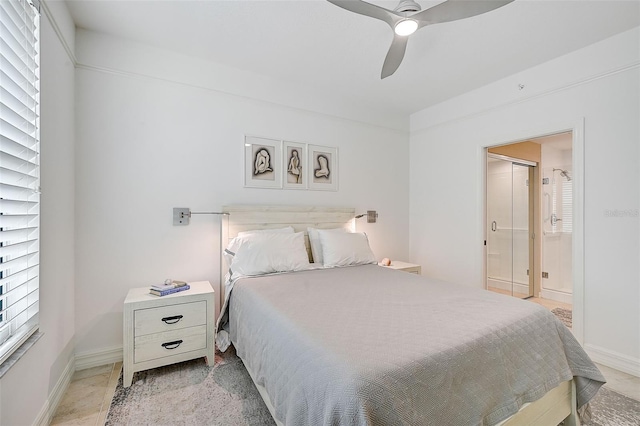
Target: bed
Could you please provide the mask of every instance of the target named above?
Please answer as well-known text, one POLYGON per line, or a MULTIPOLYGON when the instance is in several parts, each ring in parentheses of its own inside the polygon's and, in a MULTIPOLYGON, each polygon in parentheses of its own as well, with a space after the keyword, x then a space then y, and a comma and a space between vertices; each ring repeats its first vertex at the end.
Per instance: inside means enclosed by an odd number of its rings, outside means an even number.
MULTIPOLYGON (((566 418, 565 424, 580 424, 576 408, 585 407, 605 380, 566 327, 547 310, 535 304, 481 290, 440 282, 366 263, 361 265, 329 268, 300 268, 292 272, 235 278, 227 288, 218 335, 227 333, 255 383, 277 424, 296 425, 472 425, 557 424, 566 418)), ((277 228, 290 224, 296 232, 314 228, 353 228, 354 209, 325 209, 310 207, 278 207, 228 206, 224 208, 230 215, 222 237, 225 245, 242 231, 277 228)), ((307 257, 312 244, 305 233, 302 249, 307 257)))

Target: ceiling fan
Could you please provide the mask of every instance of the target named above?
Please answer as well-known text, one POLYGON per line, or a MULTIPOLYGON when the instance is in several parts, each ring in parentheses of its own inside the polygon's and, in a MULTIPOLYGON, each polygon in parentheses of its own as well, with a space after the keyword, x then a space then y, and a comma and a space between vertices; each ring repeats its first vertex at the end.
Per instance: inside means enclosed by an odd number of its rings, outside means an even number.
POLYGON ((429 25, 472 17, 499 8, 515 0, 449 0, 422 11, 419 4, 412 0, 401 0, 398 6, 392 11, 364 1, 354 0, 326 0, 333 4, 349 11, 384 21, 394 30, 394 37, 384 62, 381 75, 381 80, 393 74, 398 68, 403 60, 409 36, 419 29, 429 25))

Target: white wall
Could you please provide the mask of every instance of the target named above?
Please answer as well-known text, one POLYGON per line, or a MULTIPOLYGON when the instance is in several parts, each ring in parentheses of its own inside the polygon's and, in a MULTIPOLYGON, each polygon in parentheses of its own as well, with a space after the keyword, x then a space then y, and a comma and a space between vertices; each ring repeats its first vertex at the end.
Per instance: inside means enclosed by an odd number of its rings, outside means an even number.
MULTIPOLYGON (((380 216, 377 224, 359 224, 359 229, 368 231, 376 257, 408 258, 408 131, 365 123, 366 119, 345 119, 326 113, 326 98, 316 104, 292 87, 278 98, 282 103, 268 102, 218 91, 215 77, 201 71, 209 66, 195 59, 80 30, 76 34, 78 65, 76 73, 77 130, 76 171, 76 319, 78 355, 85 356, 110 350, 115 353, 122 344, 122 303, 129 289, 157 283, 168 277, 185 280, 210 280, 217 286, 219 250, 219 217, 195 215, 188 227, 172 227, 172 207, 189 207, 194 211, 215 211, 228 204, 268 204, 354 206, 358 211, 377 210, 380 216), (254 189, 243 188, 243 134, 248 134, 339 147, 339 192, 254 189), (288 98, 294 107, 284 105, 288 98)), ((240 85, 245 75, 240 75, 230 88, 240 85)))
POLYGON ((411 118, 410 227, 411 260, 422 264, 423 274, 476 287, 483 287, 484 241, 484 214, 483 147, 525 139, 551 131, 568 130, 584 121, 584 177, 574 163, 574 183, 582 180, 584 188, 584 345, 595 360, 640 375, 640 322, 639 219, 636 212, 640 205, 639 139, 640 27, 414 114, 411 118), (606 210, 630 211, 629 215, 622 217, 607 217, 606 210), (447 184, 443 184, 442 175, 448 175, 447 184), (524 90, 518 90, 518 84, 524 84, 524 90))
MULTIPOLYGON (((49 397, 59 397, 73 368, 74 344, 74 134, 74 67, 48 18, 48 14, 43 11, 41 21, 41 173, 42 186, 41 207, 40 329, 44 334, 6 374, 1 380, 0 415, 0 425, 28 425, 38 421, 48 422, 49 406, 56 404, 49 397)), ((56 2, 49 5, 51 13, 55 15, 56 29, 65 35, 72 50, 74 27, 64 3, 56 2)))

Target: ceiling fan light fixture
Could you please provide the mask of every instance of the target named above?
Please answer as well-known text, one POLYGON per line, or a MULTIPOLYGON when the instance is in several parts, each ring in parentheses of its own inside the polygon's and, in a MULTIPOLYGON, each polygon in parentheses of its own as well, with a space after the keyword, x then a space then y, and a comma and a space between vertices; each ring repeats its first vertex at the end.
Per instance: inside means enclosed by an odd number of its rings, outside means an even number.
POLYGON ((394 30, 397 35, 403 36, 407 36, 413 34, 418 28, 418 22, 410 19, 406 19, 397 23, 394 30))
POLYGON ((392 10, 376 5, 367 1, 345 0, 326 0, 338 7, 357 14, 367 16, 385 22, 394 32, 393 39, 382 67, 381 79, 391 76, 398 68, 404 58, 409 36, 419 29, 430 25, 463 19, 489 12, 513 2, 515 0, 439 0, 438 4, 424 10, 415 0, 399 0, 398 6, 392 10))

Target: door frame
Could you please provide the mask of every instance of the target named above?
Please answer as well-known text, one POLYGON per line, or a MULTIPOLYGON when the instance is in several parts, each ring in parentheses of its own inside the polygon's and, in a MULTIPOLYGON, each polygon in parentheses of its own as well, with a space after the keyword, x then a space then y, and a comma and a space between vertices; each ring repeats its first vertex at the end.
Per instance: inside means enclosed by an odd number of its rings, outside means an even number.
MULTIPOLYGON (((584 176, 584 133, 585 121, 584 117, 580 117, 577 121, 535 126, 495 140, 493 144, 481 146, 478 152, 478 158, 481 163, 482 176, 480 180, 482 199, 482 210, 479 218, 485 242, 487 238, 486 159, 486 153, 489 148, 517 143, 542 137, 563 133, 572 132, 572 178, 573 202, 572 269, 573 300, 572 327, 572 333, 578 342, 582 345, 584 344, 584 327, 585 319, 584 296, 585 292, 584 277, 584 187, 585 183, 584 176)), ((483 281, 486 289, 487 263, 487 247, 485 243, 482 247, 483 271, 483 281)))

